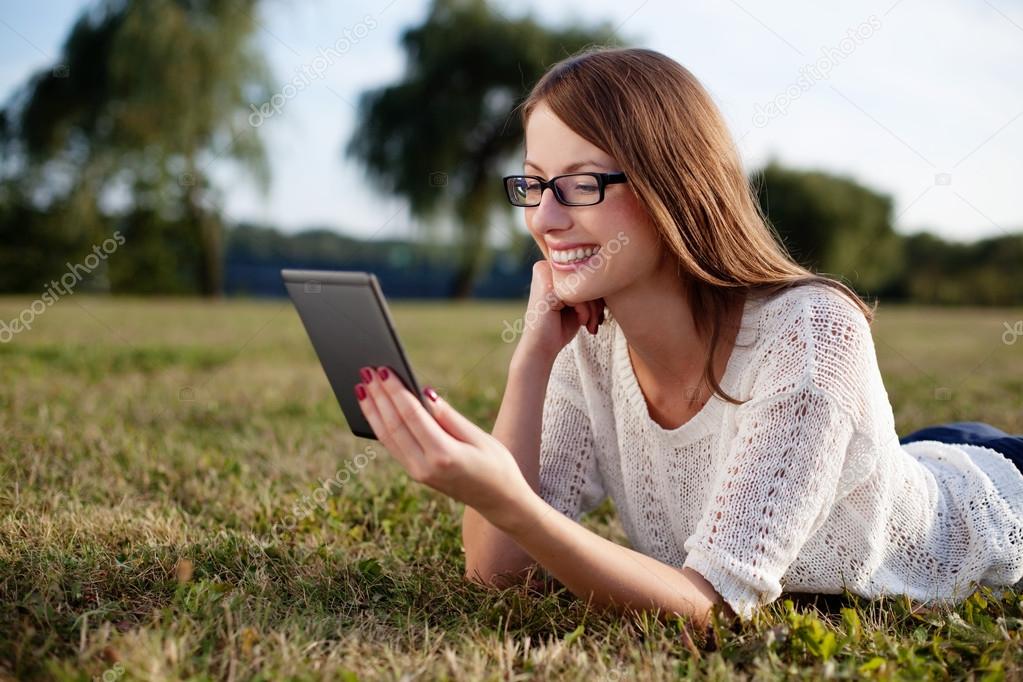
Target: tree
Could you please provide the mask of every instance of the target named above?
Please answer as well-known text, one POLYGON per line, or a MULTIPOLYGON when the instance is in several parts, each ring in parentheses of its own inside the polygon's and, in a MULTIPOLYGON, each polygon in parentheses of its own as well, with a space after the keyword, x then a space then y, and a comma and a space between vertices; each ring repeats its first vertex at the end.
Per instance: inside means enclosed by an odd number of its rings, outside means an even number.
POLYGON ((484 0, 434 0, 424 24, 404 32, 401 41, 406 54, 406 70, 400 81, 362 94, 359 101, 356 129, 345 150, 365 166, 372 181, 407 200, 412 214, 421 218, 435 217, 443 210, 455 215, 460 233, 459 267, 452 293, 457 298, 468 296, 484 262, 489 216, 494 206, 510 208, 500 189, 499 170, 519 148, 523 132, 514 108, 522 101, 531 86, 553 62, 594 43, 604 44, 614 41, 614 31, 607 23, 591 28, 546 29, 529 16, 514 20, 506 19, 484 0))
POLYGON ((986 305, 1017 306, 1023 303, 1023 281, 1019 276, 1020 265, 1023 261, 1023 233, 1000 235, 966 243, 946 241, 930 232, 924 231, 903 237, 906 268, 891 288, 894 295, 922 303, 952 305, 986 305))
POLYGON ((887 285, 902 269, 902 242, 892 225, 892 200, 890 196, 875 192, 849 179, 819 171, 787 169, 772 159, 754 178, 762 208, 790 252, 798 262, 819 272, 842 275, 855 288, 875 293, 887 285))
MULTIPOLYGON (((160 237, 187 242, 179 251, 194 253, 198 289, 205 295, 217 295, 222 289, 222 225, 219 194, 209 180, 208 166, 227 157, 242 163, 264 189, 269 181, 264 151, 256 129, 248 121, 250 103, 267 101, 269 92, 267 66, 252 41, 256 20, 256 0, 106 0, 82 13, 66 39, 58 65, 36 74, 11 100, 0 115, 0 142, 7 160, 0 170, 12 206, 32 205, 39 212, 61 215, 59 222, 78 232, 78 240, 95 241, 110 224, 110 214, 101 210, 104 197, 122 204, 121 213, 128 224, 152 225, 154 220, 177 228, 160 237)), ((126 243, 124 258, 130 258, 133 249, 151 253, 153 244, 126 243)), ((0 231, 24 231, 26 226, 6 223, 0 231)), ((148 232, 141 226, 135 232, 141 240, 148 232)))

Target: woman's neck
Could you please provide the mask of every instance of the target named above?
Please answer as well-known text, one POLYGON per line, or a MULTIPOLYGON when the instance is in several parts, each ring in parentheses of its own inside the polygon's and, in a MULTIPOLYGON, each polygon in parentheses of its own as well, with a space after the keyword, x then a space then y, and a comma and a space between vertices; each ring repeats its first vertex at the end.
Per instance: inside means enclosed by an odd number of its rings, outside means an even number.
MULTIPOLYGON (((711 392, 704 380, 704 369, 710 354, 709 339, 698 338, 692 312, 682 285, 671 272, 671 277, 658 277, 605 297, 605 302, 627 341, 635 374, 646 396, 657 403, 677 401, 679 394, 697 398, 711 392)), ((732 351, 741 321, 743 307, 741 299, 724 314, 715 351, 713 370, 716 381, 720 381, 732 351)))

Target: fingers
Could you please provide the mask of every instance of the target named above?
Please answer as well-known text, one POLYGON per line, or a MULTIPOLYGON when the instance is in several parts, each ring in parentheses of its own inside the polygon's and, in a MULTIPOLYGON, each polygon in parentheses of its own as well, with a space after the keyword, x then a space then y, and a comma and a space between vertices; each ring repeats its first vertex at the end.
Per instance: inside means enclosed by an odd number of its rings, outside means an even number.
POLYGON ((440 426, 455 439, 475 445, 482 445, 485 438, 489 434, 456 410, 447 402, 434 392, 435 400, 429 401, 433 415, 440 426))
POLYGON ((438 424, 436 419, 425 409, 419 399, 410 391, 393 371, 389 370, 387 378, 379 382, 385 395, 389 399, 391 407, 409 432, 415 439, 426 457, 450 450, 452 445, 450 435, 438 424))
MULTIPOLYGON (((366 397, 358 402, 365 416, 378 439, 414 478, 418 471, 424 455, 423 447, 408 428, 402 416, 396 408, 378 372, 372 372, 370 380, 361 384, 365 389, 366 397)), ((393 375, 387 380, 401 383, 393 375)))
POLYGON ((586 327, 591 334, 597 334, 599 326, 604 322, 604 303, 603 298, 594 300, 585 302, 581 307, 586 312, 585 317, 580 314, 580 324, 586 327))
POLYGON ((591 317, 590 312, 590 307, 587 301, 580 305, 576 305, 575 309, 580 326, 586 326, 591 317))
POLYGON ((444 457, 449 457, 456 443, 393 371, 387 368, 385 379, 380 367, 369 383, 367 392, 372 394, 374 411, 381 426, 379 431, 371 420, 371 426, 387 447, 391 449, 390 441, 406 460, 402 462, 416 481, 424 481, 427 472, 444 457))

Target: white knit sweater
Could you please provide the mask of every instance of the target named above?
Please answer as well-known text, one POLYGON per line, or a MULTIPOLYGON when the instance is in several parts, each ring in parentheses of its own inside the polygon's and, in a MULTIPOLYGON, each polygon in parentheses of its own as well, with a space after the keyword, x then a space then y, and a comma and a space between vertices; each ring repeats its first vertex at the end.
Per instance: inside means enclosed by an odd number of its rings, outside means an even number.
POLYGON ((597 335, 581 330, 556 358, 544 400, 539 493, 551 506, 576 521, 610 495, 632 548, 675 567, 690 567, 708 580, 742 620, 786 592, 841 593, 844 587, 863 597, 904 594, 919 602, 960 600, 972 592, 971 580, 997 589, 1023 579, 1023 476, 1005 456, 985 447, 922 441, 900 446, 888 397, 878 366, 870 326, 852 301, 828 286, 810 283, 765 298, 748 297, 741 326, 721 384, 732 397, 750 400, 740 407, 715 396, 689 421, 669 431, 652 420, 634 373, 623 332, 609 312, 597 335))

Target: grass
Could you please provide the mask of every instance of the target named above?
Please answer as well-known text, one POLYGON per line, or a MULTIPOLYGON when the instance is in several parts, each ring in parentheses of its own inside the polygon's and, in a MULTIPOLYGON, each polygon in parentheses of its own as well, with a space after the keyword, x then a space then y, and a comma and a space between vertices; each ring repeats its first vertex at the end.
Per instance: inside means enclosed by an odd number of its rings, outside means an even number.
MULTIPOLYGON (((833 677, 895 679, 1019 679, 1023 668, 1023 595, 981 589, 957 608, 921 612, 902 599, 862 600, 851 595, 820 598, 786 594, 747 626, 718 630, 704 649, 694 648, 674 621, 598 614, 557 586, 486 591, 462 580, 461 505, 410 480, 381 447, 351 435, 289 302, 124 300, 75 296, 56 303, 0 352, 0 678, 97 679, 608 679, 833 677)), ((1003 343, 1004 324, 1023 318, 1023 311, 904 308, 885 304, 874 326, 877 353, 901 435, 927 424, 956 420, 985 420, 1013 433, 1023 433, 1023 342, 1003 343)), ((392 308, 418 376, 487 429, 496 417, 512 347, 500 339, 504 324, 520 315, 523 303, 398 303, 392 308)), ((627 545, 610 500, 582 520, 592 530, 627 545)), ((30 303, 29 299, 0 298, 0 320, 9 321, 30 303)))

